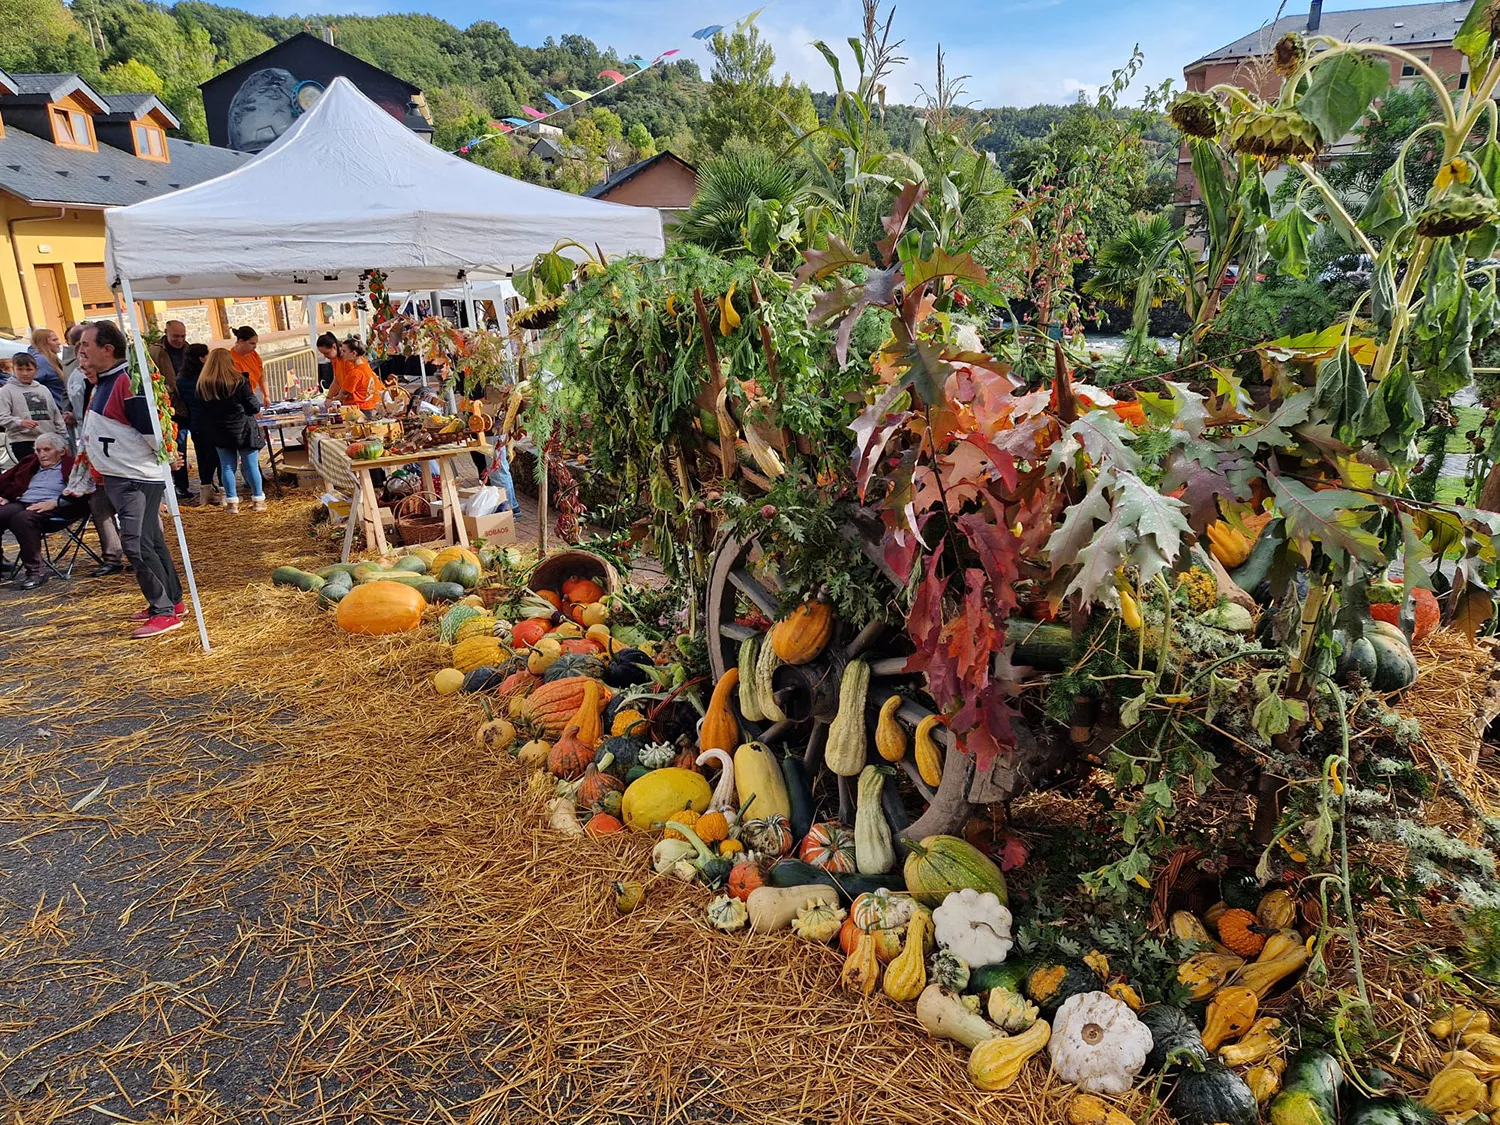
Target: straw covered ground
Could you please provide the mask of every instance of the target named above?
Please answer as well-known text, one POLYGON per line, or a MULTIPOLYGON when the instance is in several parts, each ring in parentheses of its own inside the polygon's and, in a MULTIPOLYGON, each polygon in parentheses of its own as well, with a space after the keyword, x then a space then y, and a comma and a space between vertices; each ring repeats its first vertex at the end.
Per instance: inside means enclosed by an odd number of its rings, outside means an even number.
POLYGON ((216 651, 205 658, 190 629, 144 645, 121 639, 139 596, 129 578, 59 583, 0 602, 8 650, 0 675, 0 1103, 15 1125, 70 1121, 805 1122, 1058 1121, 1059 1104, 1038 1069, 1006 1094, 980 1095, 967 1083, 961 1055, 920 1035, 910 1012, 881 999, 862 1004, 837 988, 838 955, 789 938, 712 935, 700 922, 701 895, 677 883, 650 881, 647 907, 624 919, 617 914, 608 881, 645 871, 645 840, 565 841, 543 827, 542 803, 510 760, 496 762, 474 748, 472 701, 435 698, 426 681, 443 657, 431 634, 388 640, 344 636, 301 593, 265 584, 274 564, 322 565, 332 552, 309 534, 309 506, 288 500, 265 516, 186 513, 216 651))
MULTIPOLYGON (((786 937, 719 936, 701 923, 702 891, 651 879, 645 909, 620 918, 608 884, 617 877, 645 878, 649 840, 565 840, 543 826, 544 796, 508 757, 498 762, 475 748, 473 699, 436 697, 427 680, 447 655, 430 630, 393 640, 345 636, 300 592, 266 584, 274 565, 322 566, 336 551, 310 528, 311 505, 289 499, 264 516, 187 512, 215 650, 205 657, 191 629, 145 644, 122 639, 140 598, 130 578, 53 582, 34 595, 0 594, 7 657, 0 664, 0 1108, 13 1125, 84 1121, 353 1122, 1058 1122, 1065 1092, 1034 1065, 1011 1091, 981 1095, 967 1082, 962 1054, 921 1034, 909 1009, 838 990, 839 954, 786 937)), ((1427 715, 1429 745, 1462 792, 1486 812, 1500 804, 1483 762, 1476 719, 1486 708, 1488 657, 1455 650, 1423 654, 1424 676, 1449 677, 1427 715)), ((1405 933, 1389 957, 1372 952, 1383 1001, 1398 996, 1414 951, 1405 933)), ((1145 1097, 1126 1105, 1139 1120, 1153 1117, 1145 1097)))

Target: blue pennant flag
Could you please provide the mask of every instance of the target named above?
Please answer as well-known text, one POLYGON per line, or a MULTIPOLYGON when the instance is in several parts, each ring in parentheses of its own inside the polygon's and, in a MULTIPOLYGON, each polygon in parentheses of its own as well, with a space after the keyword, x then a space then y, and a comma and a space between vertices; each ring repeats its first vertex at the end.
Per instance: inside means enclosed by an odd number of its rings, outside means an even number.
POLYGON ((722 30, 723 25, 712 25, 700 29, 692 33, 692 37, 699 40, 705 40, 722 30))
POLYGON ((623 60, 624 64, 634 66, 638 68, 643 68, 645 65, 645 59, 638 57, 632 57, 627 59, 623 60))
POLYGON ((555 109, 562 110, 569 108, 569 105, 556 96, 549 92, 544 92, 544 96, 555 109))
POLYGON ((501 120, 518 128, 524 128, 532 123, 524 119, 512 117, 506 117, 501 120))

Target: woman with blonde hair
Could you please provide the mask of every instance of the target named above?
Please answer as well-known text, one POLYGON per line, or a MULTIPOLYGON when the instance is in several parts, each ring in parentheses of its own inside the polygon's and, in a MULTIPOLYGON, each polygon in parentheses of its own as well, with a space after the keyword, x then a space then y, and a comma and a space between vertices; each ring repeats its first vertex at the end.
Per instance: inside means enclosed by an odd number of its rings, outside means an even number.
POLYGON ((67 409, 66 389, 61 373, 64 365, 59 352, 60 339, 57 333, 48 327, 34 329, 31 335, 31 345, 25 350, 36 359, 37 373, 36 382, 48 390, 59 410, 67 409))
POLYGON ((236 465, 241 469, 252 492, 252 510, 264 511, 266 507, 258 456, 265 443, 264 434, 255 419, 263 405, 252 389, 248 376, 237 368, 230 350, 219 348, 210 353, 196 384, 197 403, 193 412, 194 438, 198 439, 200 415, 202 420, 202 440, 217 449, 222 487, 220 504, 233 513, 239 510, 236 483, 236 465))

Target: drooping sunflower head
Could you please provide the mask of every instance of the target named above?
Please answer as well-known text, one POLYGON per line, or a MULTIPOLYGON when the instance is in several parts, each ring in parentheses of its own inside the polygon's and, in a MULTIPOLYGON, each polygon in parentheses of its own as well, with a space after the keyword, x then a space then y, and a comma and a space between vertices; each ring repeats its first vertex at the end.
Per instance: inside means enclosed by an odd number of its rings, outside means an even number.
POLYGON ((1231 126, 1229 144, 1235 152, 1256 157, 1270 163, 1311 160, 1316 154, 1322 142, 1317 129, 1307 118, 1294 110, 1248 110, 1237 115, 1231 126))
POLYGON ((1432 238, 1453 237, 1467 234, 1500 220, 1500 208, 1493 199, 1477 194, 1451 194, 1429 202, 1418 214, 1416 220, 1418 235, 1432 238))
POLYGON ((1304 38, 1298 32, 1288 32, 1279 39, 1275 45, 1272 55, 1273 64, 1276 71, 1283 78, 1289 77, 1295 73, 1305 60, 1307 52, 1304 38))
POLYGON ((1226 119, 1224 109, 1217 100, 1207 93, 1197 92, 1184 92, 1174 99, 1169 109, 1169 115, 1176 128, 1186 135, 1202 139, 1215 139, 1222 130, 1226 119))

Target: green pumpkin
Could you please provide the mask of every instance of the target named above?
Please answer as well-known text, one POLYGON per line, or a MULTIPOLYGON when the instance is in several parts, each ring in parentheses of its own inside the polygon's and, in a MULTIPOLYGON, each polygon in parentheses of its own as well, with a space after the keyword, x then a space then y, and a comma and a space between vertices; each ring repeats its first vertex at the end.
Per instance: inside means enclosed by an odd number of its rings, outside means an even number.
POLYGON ((1376 669, 1370 685, 1377 691, 1386 692, 1398 691, 1412 685, 1417 677, 1418 669, 1408 641, 1400 628, 1387 622, 1371 622, 1366 628, 1365 641, 1373 647, 1376 657, 1376 669))
POLYGON ((1151 1032, 1153 1044, 1145 1063, 1146 1071, 1153 1073, 1180 1069, 1188 1058, 1207 1060, 1209 1055, 1197 1027, 1181 1009, 1164 1004, 1152 1004, 1138 1013, 1138 1018, 1151 1032))
POLYGON ((577 676, 584 676, 594 679, 599 679, 604 669, 603 663, 595 656, 584 654, 566 653, 555 660, 542 674, 542 681, 545 683, 577 676))
POLYGON ((457 601, 465 596, 466 592, 464 587, 454 582, 428 581, 416 587, 427 602, 432 603, 440 601, 457 601))
POLYGON ((641 753, 648 746, 644 739, 629 734, 605 739, 598 747, 595 758, 596 764, 602 762, 606 754, 614 756, 607 772, 622 778, 637 764, 641 753))
POLYGON ((1282 1088, 1270 1104, 1269 1117, 1273 1125, 1334 1125, 1338 1120, 1339 1092, 1344 1080, 1343 1070, 1337 1059, 1326 1051, 1308 1049, 1300 1052, 1291 1059, 1284 1073, 1282 1088))
POLYGON ((967 987, 961 990, 976 994, 984 994, 996 987, 1004 988, 1017 993, 1022 993, 1031 966, 1025 959, 1017 958, 1016 960, 984 965, 971 968, 967 987))
POLYGON ((1217 1061, 1211 1060, 1193 1060, 1179 1073, 1166 1098, 1166 1106, 1179 1125, 1259 1125, 1259 1110, 1253 1094, 1243 1078, 1217 1061))
POLYGON ((436 576, 440 583, 454 583, 466 590, 474 589, 483 577, 480 567, 465 559, 459 558, 446 562, 436 576))
POLYGON ((1104 983, 1096 971, 1081 960, 1040 961, 1032 967, 1025 981, 1026 995, 1050 1018, 1067 999, 1083 992, 1104 991, 1104 983))

